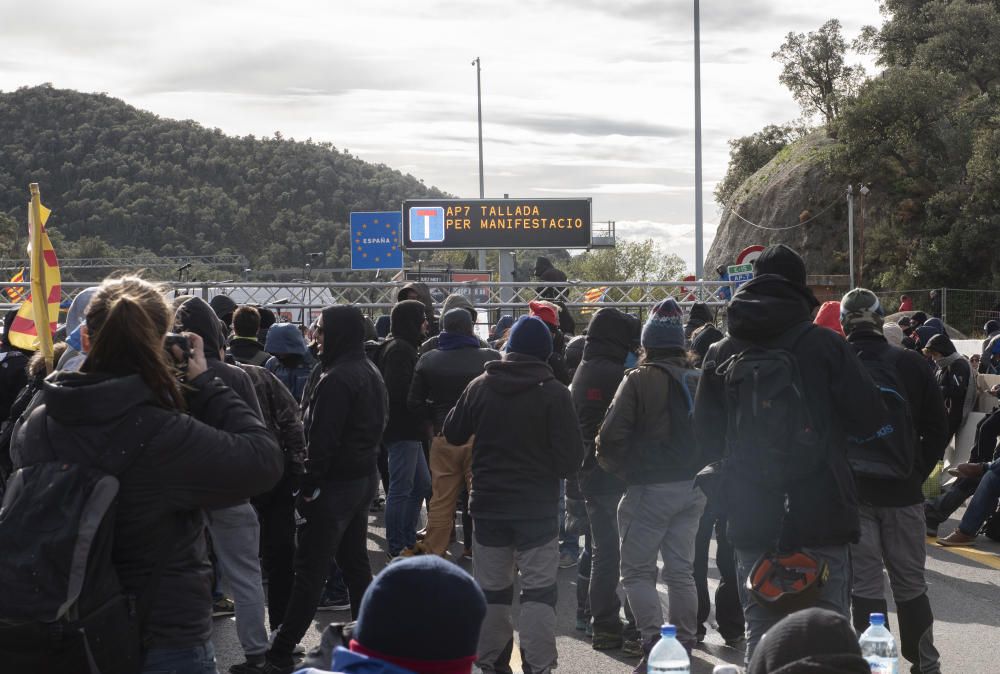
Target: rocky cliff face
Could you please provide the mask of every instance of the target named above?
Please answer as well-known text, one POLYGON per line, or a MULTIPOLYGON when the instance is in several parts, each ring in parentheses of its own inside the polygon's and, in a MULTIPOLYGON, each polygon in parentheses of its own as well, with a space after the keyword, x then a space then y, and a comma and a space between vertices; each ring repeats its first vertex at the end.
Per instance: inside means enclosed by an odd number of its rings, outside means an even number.
POLYGON ((848 275, 848 225, 846 193, 847 181, 831 175, 829 158, 837 143, 821 132, 817 132, 787 147, 739 188, 724 213, 705 264, 706 276, 711 279, 720 265, 735 264, 735 258, 743 248, 752 245, 786 244, 802 254, 811 275, 848 275), (738 217, 736 213, 751 222, 770 229, 754 227, 738 217), (811 218, 815 218, 803 226, 794 226, 811 218))

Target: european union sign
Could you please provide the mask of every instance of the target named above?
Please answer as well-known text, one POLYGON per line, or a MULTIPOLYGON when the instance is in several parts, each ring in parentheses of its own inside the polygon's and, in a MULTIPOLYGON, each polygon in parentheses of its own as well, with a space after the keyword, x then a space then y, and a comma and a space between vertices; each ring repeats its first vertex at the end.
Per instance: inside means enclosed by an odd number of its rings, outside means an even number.
POLYGON ((352 212, 350 217, 351 239, 351 269, 356 270, 402 269, 402 251, 400 243, 401 223, 401 212, 352 212))

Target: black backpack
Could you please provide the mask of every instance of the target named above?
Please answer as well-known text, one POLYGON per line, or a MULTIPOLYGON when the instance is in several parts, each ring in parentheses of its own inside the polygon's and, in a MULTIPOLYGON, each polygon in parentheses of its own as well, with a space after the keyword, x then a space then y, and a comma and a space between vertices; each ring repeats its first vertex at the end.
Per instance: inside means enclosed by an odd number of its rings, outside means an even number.
POLYGON ((883 361, 874 354, 858 350, 858 356, 879 390, 883 401, 888 411, 887 423, 874 435, 863 439, 850 437, 847 447, 848 460, 856 476, 861 478, 902 480, 910 476, 915 468, 915 450, 918 440, 916 436, 912 414, 905 390, 899 378, 897 366, 902 353, 890 348, 891 359, 883 361))
MULTIPOLYGON (((112 560, 112 552, 119 479, 91 466, 53 458, 18 470, 10 479, 0 512, 0 601, 0 660, 5 671, 62 674, 133 674, 141 670, 143 659, 142 625, 147 615, 175 536, 165 536, 155 569, 144 591, 138 596, 125 593, 112 560)), ((31 414, 35 418, 47 436, 47 421, 42 407, 31 414)))
POLYGON ((726 468, 730 474, 764 486, 782 489, 798 479, 816 473, 826 460, 825 442, 813 424, 807 403, 805 390, 794 351, 803 337, 815 327, 809 322, 778 342, 746 345, 734 340, 740 351, 717 367, 716 373, 724 378, 727 405, 726 468), (790 341, 790 349, 781 345, 790 341))

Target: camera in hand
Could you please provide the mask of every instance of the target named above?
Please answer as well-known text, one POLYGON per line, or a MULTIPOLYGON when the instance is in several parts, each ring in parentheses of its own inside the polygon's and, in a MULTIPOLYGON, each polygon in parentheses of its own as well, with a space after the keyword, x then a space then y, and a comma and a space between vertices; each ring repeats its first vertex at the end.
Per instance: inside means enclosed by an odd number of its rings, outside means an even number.
POLYGON ((186 336, 175 333, 168 333, 165 338, 164 347, 168 355, 170 362, 172 362, 182 378, 186 374, 189 360, 191 356, 191 344, 189 340, 186 336), (173 348, 174 346, 178 347, 182 353, 182 357, 179 361, 173 348))

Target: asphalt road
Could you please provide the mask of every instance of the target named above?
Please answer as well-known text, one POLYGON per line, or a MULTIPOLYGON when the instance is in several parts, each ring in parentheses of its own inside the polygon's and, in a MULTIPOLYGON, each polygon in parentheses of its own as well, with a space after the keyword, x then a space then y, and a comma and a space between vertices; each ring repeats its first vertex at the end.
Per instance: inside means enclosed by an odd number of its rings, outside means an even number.
MULTIPOLYGON (((993 649, 1000 645, 1000 545, 981 536, 975 548, 945 549, 928 540, 927 581, 936 619, 935 634, 945 673, 982 674, 1000 674, 1000 658, 993 649)), ((557 634, 560 672, 577 674, 592 673, 629 674, 637 661, 620 657, 615 653, 593 651, 585 635, 575 630, 575 606, 576 568, 560 570, 557 634)), ((693 652, 692 674, 710 674, 715 665, 725 663, 742 664, 742 653, 727 647, 715 630, 710 630, 705 644, 693 652)), ((243 661, 232 618, 216 618, 214 638, 220 674, 225 674, 231 665, 243 661)), ((381 515, 372 515, 369 531, 369 549, 374 571, 384 567, 384 531, 381 515)), ((307 649, 318 643, 320 633, 328 623, 350 620, 349 612, 321 612, 302 642, 307 649)), ((940 528, 942 535, 949 533, 958 523, 957 517, 940 528)), ((710 569, 710 585, 714 585, 719 575, 713 565, 710 569)), ((660 585, 661 599, 666 606, 666 588, 660 585)), ((471 572, 471 562, 458 561, 462 566, 471 572)), ((455 545, 453 551, 460 554, 461 546, 455 545)), ((889 621, 895 627, 895 615, 889 621)), ((515 672, 520 662, 515 658, 515 672)))

